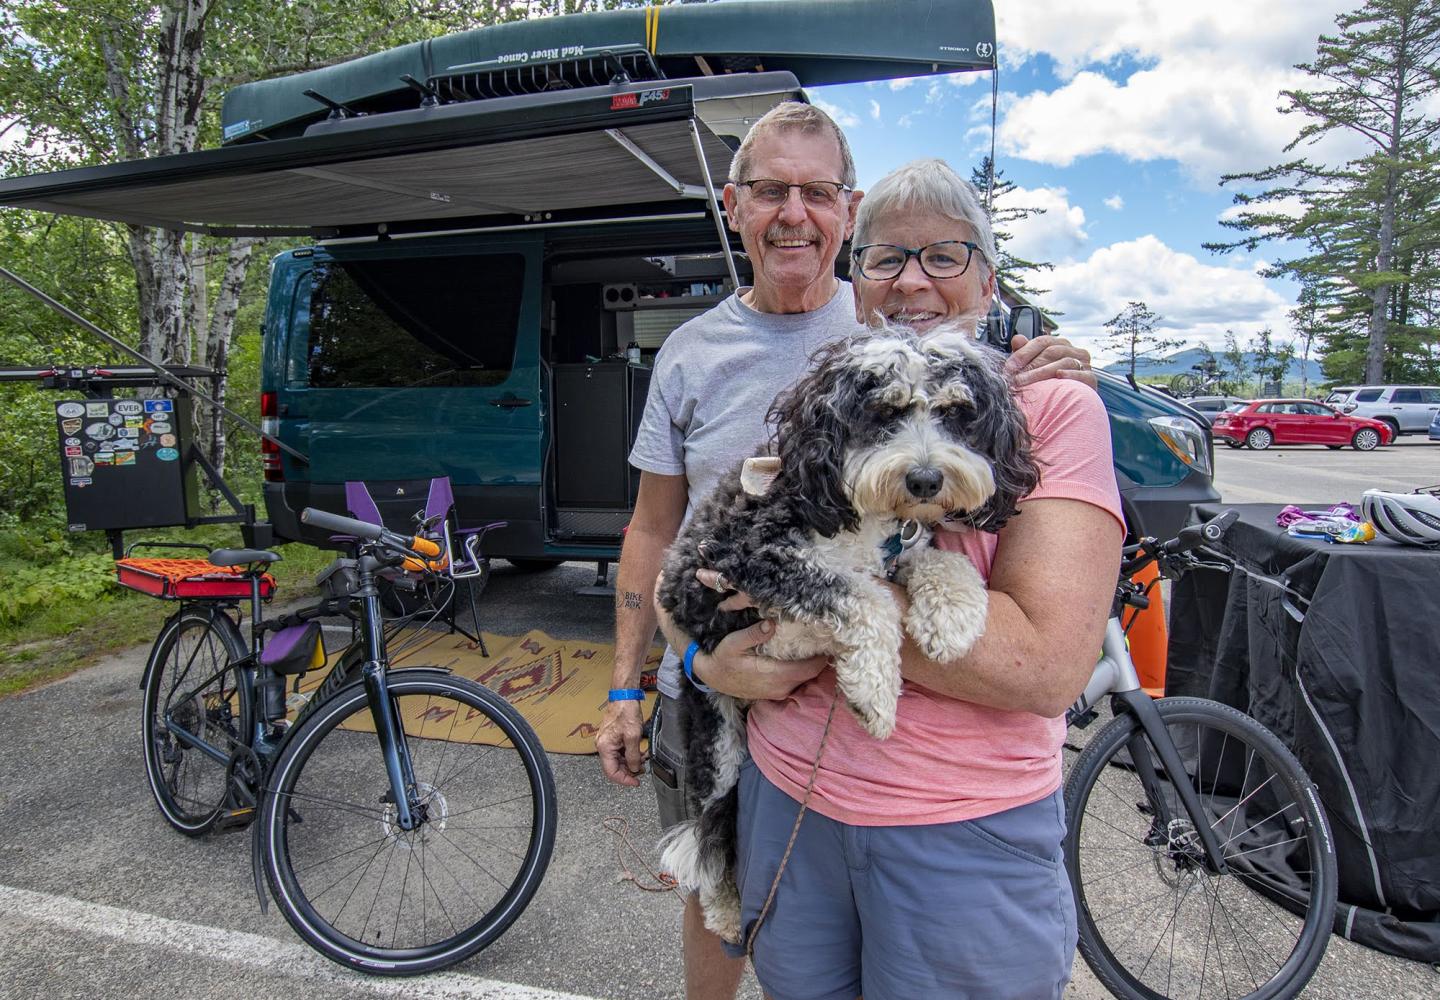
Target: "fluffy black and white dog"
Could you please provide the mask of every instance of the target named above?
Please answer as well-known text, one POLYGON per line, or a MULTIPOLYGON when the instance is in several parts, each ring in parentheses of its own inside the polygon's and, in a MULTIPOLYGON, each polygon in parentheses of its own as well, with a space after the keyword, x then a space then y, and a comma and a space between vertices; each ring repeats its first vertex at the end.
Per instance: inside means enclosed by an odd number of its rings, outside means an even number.
MULTIPOLYGON (((831 654, 840 694, 869 734, 883 740, 893 732, 901 683, 899 664, 903 628, 930 658, 944 662, 965 655, 983 631, 987 604, 985 582, 965 555, 929 547, 932 527, 944 518, 958 519, 978 530, 997 531, 1039 481, 1026 427, 997 353, 953 333, 923 340, 901 328, 838 343, 816 354, 811 372, 776 401, 767 418, 774 426, 772 447, 726 477, 696 512, 667 554, 658 600, 707 654, 729 633, 769 617, 777 630, 760 652, 784 660, 831 654), (718 606, 728 595, 698 583, 694 572, 702 568, 719 571, 730 588, 750 594, 757 607, 725 612, 718 606), (888 576, 905 587, 911 604, 903 619, 882 580, 888 576)), ((709 927, 733 943, 741 936, 739 901, 734 882, 736 790, 739 769, 746 758, 743 702, 685 684, 688 795, 693 819, 669 831, 662 843, 662 863, 684 888, 697 893, 709 927)))

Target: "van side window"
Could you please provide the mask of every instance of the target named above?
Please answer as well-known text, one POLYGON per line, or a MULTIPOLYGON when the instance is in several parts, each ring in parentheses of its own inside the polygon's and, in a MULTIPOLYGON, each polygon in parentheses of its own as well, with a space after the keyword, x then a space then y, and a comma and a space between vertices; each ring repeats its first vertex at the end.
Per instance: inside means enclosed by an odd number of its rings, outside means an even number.
POLYGON ((1374 402, 1379 399, 1382 391, 1381 389, 1365 389, 1356 393, 1353 401, 1359 403, 1374 402))
POLYGON ((1420 403, 1422 400, 1422 395, 1420 389, 1394 389, 1392 396, 1391 401, 1398 404, 1403 403, 1420 403))
POLYGON ((520 253, 351 260, 316 261, 310 283, 308 352, 309 385, 317 388, 486 386, 504 383, 513 365, 526 265, 520 253))

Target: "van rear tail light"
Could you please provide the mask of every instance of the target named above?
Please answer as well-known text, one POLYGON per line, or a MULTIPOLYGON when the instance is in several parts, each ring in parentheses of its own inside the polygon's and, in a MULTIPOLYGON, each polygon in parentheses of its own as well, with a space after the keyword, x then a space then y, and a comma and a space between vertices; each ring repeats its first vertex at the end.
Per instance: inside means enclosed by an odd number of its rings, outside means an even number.
MULTIPOLYGON (((274 441, 262 437, 261 444, 263 477, 266 482, 284 482, 284 475, 280 448, 274 441)), ((260 403, 261 422, 260 426, 263 433, 272 437, 278 437, 279 430, 278 413, 278 400, 276 392, 262 392, 260 403)))

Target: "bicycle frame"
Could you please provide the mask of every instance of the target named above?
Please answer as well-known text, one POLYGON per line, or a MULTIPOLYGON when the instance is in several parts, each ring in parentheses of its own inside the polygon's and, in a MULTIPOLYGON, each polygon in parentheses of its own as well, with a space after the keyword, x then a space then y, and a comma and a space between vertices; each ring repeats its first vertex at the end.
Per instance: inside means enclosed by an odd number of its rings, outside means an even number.
POLYGON ((1159 757, 1163 773, 1167 775, 1204 848, 1207 864, 1213 872, 1222 874, 1228 871, 1220 844, 1191 782, 1179 778, 1187 773, 1178 751, 1150 696, 1143 691, 1119 617, 1114 615, 1108 620, 1102 646, 1102 654, 1083 693, 1066 713, 1067 727, 1091 713, 1095 703, 1110 694, 1112 710, 1116 716, 1128 712, 1135 717, 1140 727, 1128 743, 1131 759, 1158 822, 1166 829, 1174 816, 1169 815, 1162 789, 1162 780, 1146 747, 1146 741, 1159 757))

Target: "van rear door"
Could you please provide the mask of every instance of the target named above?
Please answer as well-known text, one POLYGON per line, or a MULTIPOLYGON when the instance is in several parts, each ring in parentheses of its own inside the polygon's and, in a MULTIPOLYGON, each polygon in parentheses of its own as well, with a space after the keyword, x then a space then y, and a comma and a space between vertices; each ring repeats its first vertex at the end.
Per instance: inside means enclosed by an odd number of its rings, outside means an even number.
POLYGON ((448 474, 468 508, 466 520, 501 518, 538 521, 541 426, 539 334, 540 243, 536 235, 509 242, 476 244, 339 246, 317 249, 295 276, 286 327, 284 421, 312 462, 304 474, 314 503, 316 488, 349 480, 408 480, 448 474), (507 487, 482 511, 468 501, 479 486, 507 487))

